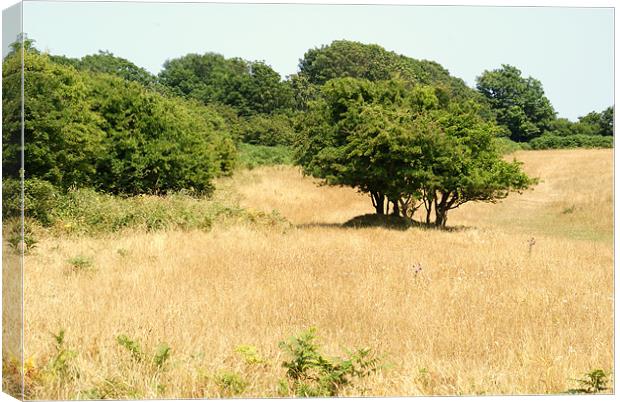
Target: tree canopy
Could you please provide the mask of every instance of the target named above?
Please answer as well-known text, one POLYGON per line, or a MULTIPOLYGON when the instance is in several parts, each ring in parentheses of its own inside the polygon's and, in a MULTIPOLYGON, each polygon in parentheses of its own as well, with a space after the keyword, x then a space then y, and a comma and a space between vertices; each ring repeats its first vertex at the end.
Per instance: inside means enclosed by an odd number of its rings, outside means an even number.
MULTIPOLYGON (((225 131, 223 118, 201 106, 176 98, 169 98, 146 88, 138 82, 129 82, 111 74, 79 71, 70 65, 56 63, 49 56, 32 51, 26 51, 24 55, 25 133, 25 177, 42 179, 62 188, 73 186, 87 186, 110 192, 127 194, 150 193, 193 188, 201 193, 211 191, 211 178, 231 171, 235 158, 234 144, 225 131)), ((3 167, 5 175, 18 177, 20 165, 20 80, 21 58, 18 53, 5 58, 3 72, 3 167)))
POLYGON ((521 76, 521 71, 515 67, 503 64, 502 68, 490 71, 485 71, 477 80, 477 88, 488 100, 495 113, 498 124, 505 126, 510 133, 510 137, 513 141, 526 142, 542 134, 549 126, 550 122, 554 119, 556 114, 549 100, 545 97, 541 82, 531 77, 525 78, 521 76))
POLYGON ((189 54, 180 58, 166 61, 164 68, 159 75, 160 82, 173 90, 175 94, 198 100, 204 104, 218 103, 233 106, 243 117, 259 113, 270 113, 291 108, 293 101, 292 92, 289 85, 282 81, 280 75, 269 66, 262 62, 251 62, 238 58, 227 59, 221 55, 213 53, 207 53, 202 55, 194 54, 189 54))
MULTIPOLYGON (((332 79, 347 77, 366 79, 370 81, 382 81, 392 79, 399 79, 413 84, 432 85, 442 90, 445 98, 473 99, 480 103, 485 104, 485 99, 465 84, 463 80, 450 75, 448 71, 438 63, 426 60, 419 60, 389 51, 376 44, 365 44, 353 41, 337 40, 330 44, 308 50, 299 63, 299 73, 291 77, 297 103, 310 100, 317 95, 317 87, 332 79)), ((483 106, 479 112, 490 117, 490 111, 483 106)))
POLYGON ((325 180, 327 184, 350 186, 370 195, 377 214, 385 214, 391 203, 393 214, 414 212, 423 204, 427 211, 426 221, 430 222, 431 211, 435 211, 435 225, 445 226, 448 211, 468 201, 492 201, 506 197, 509 191, 518 191, 526 188, 534 182, 521 171, 518 162, 508 163, 502 159, 493 142, 496 127, 479 116, 474 102, 442 104, 436 94, 436 89, 428 86, 412 86, 397 80, 372 82, 363 79, 341 78, 331 80, 322 86, 320 99, 311 102, 302 133, 297 141, 297 159, 305 173, 325 180))

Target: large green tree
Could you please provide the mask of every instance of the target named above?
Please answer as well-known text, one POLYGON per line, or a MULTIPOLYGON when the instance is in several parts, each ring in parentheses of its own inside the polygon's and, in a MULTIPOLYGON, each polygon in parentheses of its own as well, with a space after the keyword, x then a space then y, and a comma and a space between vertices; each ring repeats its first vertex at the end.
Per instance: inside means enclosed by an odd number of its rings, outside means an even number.
POLYGON ((240 115, 247 116, 259 113, 269 113, 289 109, 293 103, 293 96, 290 86, 281 80, 280 75, 263 62, 251 62, 238 58, 227 59, 221 55, 213 53, 207 53, 202 55, 194 54, 189 54, 180 58, 166 61, 164 68, 159 75, 160 82, 170 88, 178 95, 196 99, 205 104, 219 103, 231 106, 238 110, 240 115))
POLYGON ((434 88, 426 86, 412 86, 396 80, 373 82, 350 78, 329 80, 321 89, 321 97, 310 103, 304 130, 298 139, 296 147, 297 159, 305 173, 325 180, 326 184, 350 186, 370 195, 376 214, 386 214, 390 205, 394 215, 402 214, 423 204, 427 210, 426 220, 430 223, 431 212, 435 211, 435 225, 446 226, 448 211, 470 201, 494 201, 505 197, 509 191, 518 191, 528 187, 533 182, 521 171, 518 162, 508 163, 503 160, 493 141, 497 128, 480 117, 475 103, 470 101, 463 105, 455 104, 442 105, 434 88))
POLYGON ((146 70, 123 58, 116 56, 110 52, 106 51, 99 51, 97 54, 87 55, 81 58, 69 58, 65 56, 53 55, 49 56, 51 60, 59 64, 69 65, 75 67, 76 69, 109 74, 114 75, 129 81, 136 81, 143 85, 148 87, 156 85, 156 77, 146 70))
MULTIPOLYGON (((211 181, 215 176, 230 172, 236 156, 234 144, 225 131, 225 122, 220 116, 201 105, 180 99, 166 97, 134 81, 130 81, 105 73, 76 70, 73 66, 54 62, 50 57, 32 50, 26 50, 24 54, 24 68, 25 172, 26 178, 35 178, 47 181, 58 187, 87 186, 110 192, 128 194, 165 192, 170 190, 191 189, 205 193, 212 189, 211 181)), ((21 52, 14 52, 3 61, 3 166, 5 176, 18 178, 20 166, 20 96, 21 52)))
POLYGON ((615 107, 611 106, 599 113, 593 111, 584 116, 580 117, 578 122, 584 125, 590 126, 591 135, 613 136, 614 132, 613 122, 614 116, 614 108, 615 107))
POLYGON ((520 70, 510 65, 503 65, 502 68, 490 71, 485 71, 477 80, 477 90, 487 98, 496 116, 498 124, 505 126, 510 133, 510 137, 513 141, 526 142, 541 135, 555 118, 555 112, 549 100, 545 95, 542 85, 539 81, 531 77, 523 78, 520 70))
MULTIPOLYGON (((438 63, 432 61, 415 59, 389 51, 378 45, 344 40, 337 40, 330 44, 308 50, 300 61, 298 74, 291 76, 290 80, 295 92, 296 102, 303 108, 304 103, 316 97, 318 93, 317 88, 332 79, 347 77, 366 79, 370 81, 380 81, 395 78, 413 84, 432 85, 442 91, 448 98, 473 99, 480 103, 484 103, 485 99, 459 79, 450 75, 448 71, 438 63)), ((490 111, 480 108, 480 113, 486 113, 490 118, 490 111)))
MULTIPOLYGON (((91 101, 84 77, 72 68, 52 63, 47 56, 39 54, 35 51, 25 50, 24 55, 24 105, 25 171, 26 177, 36 177, 64 187, 75 184, 88 185, 94 184, 96 159, 104 152, 104 142, 105 134, 100 126, 102 118, 91 110, 91 101)), ((21 107, 21 52, 16 52, 6 57, 3 63, 3 169, 6 176, 18 177, 20 165, 21 107)))

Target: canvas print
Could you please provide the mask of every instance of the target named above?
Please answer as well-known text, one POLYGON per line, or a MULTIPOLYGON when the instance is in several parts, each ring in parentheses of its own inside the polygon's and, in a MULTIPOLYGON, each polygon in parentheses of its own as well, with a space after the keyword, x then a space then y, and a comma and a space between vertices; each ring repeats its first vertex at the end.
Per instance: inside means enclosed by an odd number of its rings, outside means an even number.
POLYGON ((2 78, 3 393, 29 400, 261 398, 597 394, 614 392, 613 150, 614 140, 614 8, 575 7, 469 7, 465 6, 24 1, 4 10, 2 78))

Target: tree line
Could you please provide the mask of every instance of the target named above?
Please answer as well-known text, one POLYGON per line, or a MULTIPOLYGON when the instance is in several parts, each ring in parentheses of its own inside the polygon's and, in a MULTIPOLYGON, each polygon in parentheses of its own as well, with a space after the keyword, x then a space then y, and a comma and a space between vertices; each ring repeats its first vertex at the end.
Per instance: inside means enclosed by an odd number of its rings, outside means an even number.
POLYGON ((291 146, 297 162, 306 174, 324 179, 329 184, 350 186, 369 194, 377 214, 412 215, 422 207, 426 212, 425 221, 445 226, 448 211, 468 201, 496 201, 511 192, 523 190, 534 182, 521 171, 517 162, 504 162, 495 141, 500 137, 545 148, 557 138, 602 146, 590 138, 613 138, 613 107, 586 115, 576 123, 557 117, 538 80, 522 77, 519 70, 508 65, 481 74, 474 90, 435 62, 410 58, 374 45, 342 40, 307 51, 299 63, 299 71, 283 80, 266 62, 224 57, 216 53, 192 54, 166 61, 158 76, 106 51, 76 59, 39 52, 29 38, 14 43, 12 52, 3 60, 3 167, 6 178, 20 176, 20 86, 22 43, 24 59, 25 129, 26 178, 46 181, 59 188, 86 187, 119 195, 156 194, 182 190, 209 195, 214 177, 232 173, 237 162, 237 152, 241 144, 291 146))

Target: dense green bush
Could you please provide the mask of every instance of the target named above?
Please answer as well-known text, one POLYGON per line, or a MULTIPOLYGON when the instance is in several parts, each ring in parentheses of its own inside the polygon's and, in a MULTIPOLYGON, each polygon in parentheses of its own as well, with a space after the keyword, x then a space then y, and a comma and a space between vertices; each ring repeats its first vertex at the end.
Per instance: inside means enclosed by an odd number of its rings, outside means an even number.
POLYGON ((280 342, 280 346, 290 358, 282 364, 286 370, 287 379, 280 382, 280 393, 286 395, 292 392, 298 397, 330 397, 337 396, 346 387, 351 385, 355 380, 364 378, 376 372, 381 368, 379 359, 374 355, 373 351, 367 348, 361 349, 354 352, 349 352, 347 358, 329 357, 322 354, 320 350, 320 346, 316 340, 316 328, 311 328, 296 336, 292 337, 287 341, 280 342))
MULTIPOLYGON (((212 191, 212 179, 217 176, 230 173, 234 167, 237 151, 225 120, 214 111, 196 103, 165 96, 147 89, 139 83, 108 74, 77 70, 70 65, 54 63, 48 56, 26 50, 25 57, 25 138, 26 177, 44 180, 59 188, 66 189, 73 186, 88 187, 119 194, 162 193, 184 189, 191 189, 202 194, 212 191)), ((4 88, 3 95, 3 167, 5 176, 18 178, 20 166, 19 138, 21 134, 18 102, 20 94, 19 77, 22 62, 15 52, 5 59, 3 73, 4 88)))
MULTIPOLYGON (((24 181, 24 217, 35 219, 45 226, 51 224, 53 219, 51 215, 59 195, 57 189, 48 182, 37 179, 29 179, 24 181)), ((21 189, 19 180, 9 178, 2 181, 2 215, 4 219, 21 215, 20 198, 21 189)))
MULTIPOLYGON (((27 230, 44 227, 54 231, 65 233, 94 234, 115 232, 125 229, 150 231, 172 229, 187 230, 191 229, 208 230, 216 221, 229 221, 273 226, 286 225, 286 221, 276 213, 269 214, 247 211, 235 203, 224 200, 214 200, 194 196, 185 192, 171 193, 165 196, 147 195, 124 197, 98 192, 91 188, 71 188, 66 191, 58 190, 48 182, 37 179, 29 179, 24 181, 24 212, 27 223, 27 230)), ((19 181, 14 179, 3 179, 3 219, 7 222, 11 221, 17 230, 20 226, 14 219, 20 216, 19 194, 20 190, 19 181)))
POLYGON ((207 53, 202 55, 194 54, 189 54, 182 57, 166 61, 163 70, 158 76, 160 83, 172 89, 175 94, 200 101, 204 104, 218 103, 233 106, 243 117, 259 113, 272 113, 276 111, 289 109, 292 105, 293 97, 290 86, 282 81, 280 75, 269 66, 262 62, 252 62, 237 58, 228 59, 221 55, 213 53, 207 53))
POLYGON ((259 166, 270 165, 292 165, 294 162, 293 151, 290 147, 284 146, 269 146, 245 144, 239 144, 239 166, 242 167, 251 169, 259 166))
POLYGON ((211 180, 218 175, 230 173, 233 169, 236 153, 233 140, 225 131, 226 123, 219 115, 197 104, 177 99, 166 98, 156 93, 144 90, 139 84, 125 81, 109 75, 95 75, 91 80, 93 108, 105 121, 103 128, 106 134, 106 151, 97 162, 98 181, 96 188, 114 193, 129 194, 154 193, 191 189, 201 193, 212 191, 211 180))
POLYGON ((613 148, 613 137, 609 136, 589 135, 578 135, 562 136, 546 134, 542 136, 534 139, 530 143, 532 149, 550 149, 573 148, 613 148))
POLYGON ((497 137, 495 140, 496 147, 501 154, 509 154, 520 150, 524 150, 531 149, 530 145, 527 143, 518 143, 509 139, 505 137, 497 137))
POLYGON ((292 145, 295 134, 289 117, 285 115, 256 115, 250 117, 246 120, 243 132, 243 142, 251 144, 271 146, 282 145, 292 145))

